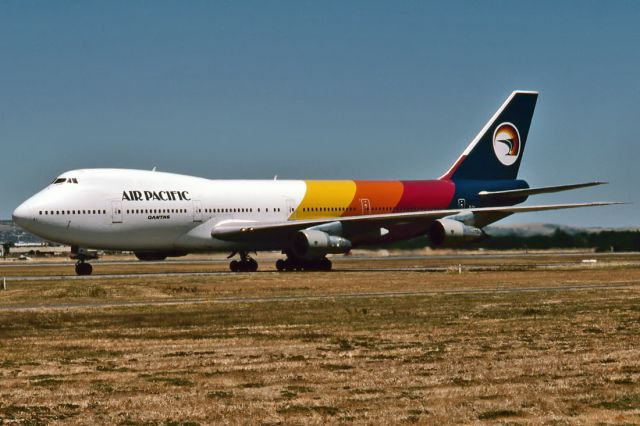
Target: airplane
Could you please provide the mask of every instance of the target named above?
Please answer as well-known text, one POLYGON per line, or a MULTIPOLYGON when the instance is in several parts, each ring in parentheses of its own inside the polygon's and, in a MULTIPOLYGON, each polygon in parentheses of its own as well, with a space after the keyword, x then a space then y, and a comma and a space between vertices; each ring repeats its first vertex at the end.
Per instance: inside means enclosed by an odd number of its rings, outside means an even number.
POLYGON ((132 251, 140 261, 155 261, 196 252, 222 251, 241 258, 230 262, 230 269, 235 272, 249 272, 258 270, 258 263, 250 254, 260 251, 281 251, 286 257, 275 262, 278 271, 330 271, 333 265, 326 255, 347 253, 354 247, 385 244, 426 235, 433 246, 462 244, 486 237, 485 226, 516 213, 619 204, 615 202, 596 202, 524 206, 518 206, 532 195, 556 192, 604 184, 600 181, 533 188, 524 180, 517 177, 538 95, 535 91, 513 91, 445 174, 434 180, 369 181, 363 180, 215 180, 156 171, 120 169, 85 169, 68 171, 55 178, 52 183, 17 207, 13 213, 14 222, 27 231, 47 240, 72 246, 72 258, 77 260, 75 269, 78 275, 89 275, 93 272, 89 260, 96 258, 98 249, 132 251))

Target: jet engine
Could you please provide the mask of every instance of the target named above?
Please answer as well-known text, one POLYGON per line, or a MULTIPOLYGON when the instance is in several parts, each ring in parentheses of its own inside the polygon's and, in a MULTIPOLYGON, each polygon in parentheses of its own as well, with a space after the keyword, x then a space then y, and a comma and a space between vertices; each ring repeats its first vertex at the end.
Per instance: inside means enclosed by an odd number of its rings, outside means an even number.
POLYGON ((484 232, 478 228, 466 225, 456 220, 443 218, 445 219, 441 219, 435 220, 428 232, 429 241, 435 246, 450 245, 454 245, 481 239, 485 236, 484 232))
POLYGON ((302 258, 312 259, 323 256, 330 253, 334 254, 347 252, 351 249, 352 245, 350 241, 342 237, 337 236, 333 236, 325 232, 311 229, 298 231, 295 236, 293 243, 293 250, 295 255, 302 258))

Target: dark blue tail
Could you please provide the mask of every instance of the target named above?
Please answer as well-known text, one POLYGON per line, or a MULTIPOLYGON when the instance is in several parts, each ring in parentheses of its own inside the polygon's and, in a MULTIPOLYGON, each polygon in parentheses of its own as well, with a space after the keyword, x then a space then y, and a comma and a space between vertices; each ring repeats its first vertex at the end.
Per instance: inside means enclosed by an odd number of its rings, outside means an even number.
POLYGON ((537 92, 523 91, 514 91, 507 99, 494 115, 473 140, 463 153, 449 170, 441 179, 462 180, 509 180, 516 179, 523 154, 538 94, 537 92))

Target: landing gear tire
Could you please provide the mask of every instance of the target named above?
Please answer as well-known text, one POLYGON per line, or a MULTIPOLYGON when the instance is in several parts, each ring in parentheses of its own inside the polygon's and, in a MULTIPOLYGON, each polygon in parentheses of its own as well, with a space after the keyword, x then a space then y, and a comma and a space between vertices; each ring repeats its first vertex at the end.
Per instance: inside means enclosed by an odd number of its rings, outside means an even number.
POLYGON ((254 259, 248 256, 247 252, 241 252, 241 261, 235 260, 231 261, 229 267, 232 272, 256 272, 258 269, 258 262, 254 259))
POLYGON ((75 271, 78 276, 87 276, 92 274, 92 265, 88 263, 84 262, 77 262, 75 266, 75 271))
POLYGON ((280 259, 276 262, 276 269, 279 271, 330 271, 332 268, 332 262, 325 257, 308 260, 292 257, 288 257, 284 260, 280 259))
POLYGON ((247 262, 247 271, 250 272, 256 272, 258 269, 258 265, 257 261, 252 258, 249 258, 247 262))
POLYGON ((332 269, 332 263, 328 258, 324 257, 322 258, 321 258, 319 263, 319 267, 321 271, 331 271, 332 269))

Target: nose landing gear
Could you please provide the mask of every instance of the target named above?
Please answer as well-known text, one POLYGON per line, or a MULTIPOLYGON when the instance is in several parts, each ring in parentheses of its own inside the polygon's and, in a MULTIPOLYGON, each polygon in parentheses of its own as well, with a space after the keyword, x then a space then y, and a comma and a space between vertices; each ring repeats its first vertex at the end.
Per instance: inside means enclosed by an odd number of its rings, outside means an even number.
POLYGON ((76 264, 75 267, 75 271, 77 275, 82 276, 91 275, 92 273, 92 265, 89 263, 84 262, 79 260, 76 264))
POLYGON ((94 251, 90 251, 86 249, 77 247, 78 246, 72 246, 71 251, 71 258, 77 260, 75 267, 75 271, 78 276, 84 276, 91 275, 93 270, 92 265, 86 261, 98 258, 98 254, 94 251))
MULTIPOLYGON (((229 267, 232 272, 256 272, 258 269, 258 262, 254 259, 249 256, 248 252, 239 252, 240 256, 240 260, 231 260, 229 267)), ((232 253, 231 257, 236 253, 232 253)))

